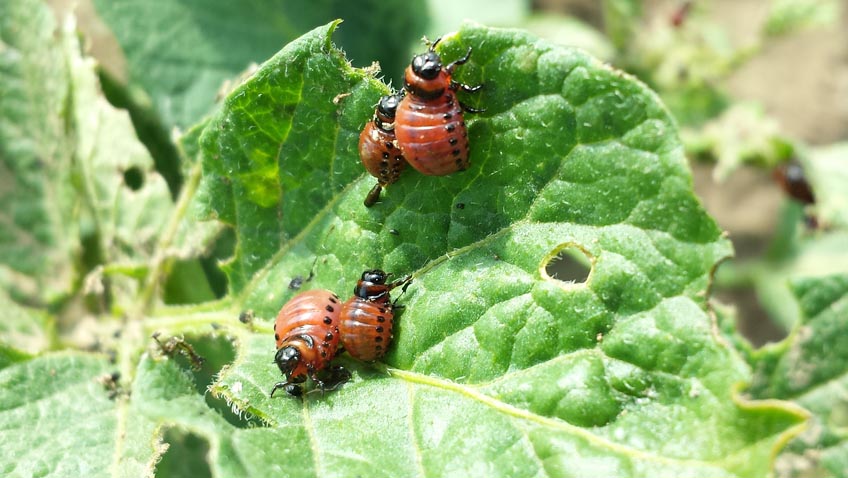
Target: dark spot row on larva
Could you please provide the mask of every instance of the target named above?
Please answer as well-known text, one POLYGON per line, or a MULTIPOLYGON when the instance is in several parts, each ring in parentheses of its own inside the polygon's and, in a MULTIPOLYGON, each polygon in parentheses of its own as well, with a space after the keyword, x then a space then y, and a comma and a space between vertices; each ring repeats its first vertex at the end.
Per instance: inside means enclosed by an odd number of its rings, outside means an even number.
POLYGON ((382 313, 386 313, 386 308, 381 307, 377 309, 380 311, 378 312, 382 313))
POLYGON ((326 358, 327 354, 325 350, 324 352, 323 349, 320 354, 322 358, 326 358))
POLYGON ((388 152, 383 152, 382 155, 383 159, 388 160, 390 156, 388 152))
POLYGON ((457 126, 453 123, 450 124, 446 125, 446 127, 445 127, 448 132, 453 132, 457 126))
POLYGON ((332 320, 329 316, 325 316, 323 320, 324 323, 328 325, 332 324, 332 320))
POLYGON ((329 312, 334 312, 334 308, 332 306, 328 305, 324 308, 329 312))
POLYGON ((377 325, 376 330, 378 333, 382 333, 384 329, 383 328, 382 326, 378 326, 377 325))
POLYGON ((394 147, 393 143, 391 142, 386 142, 385 145, 387 149, 393 149, 394 147))
POLYGON ((333 339, 333 334, 331 333, 327 333, 325 336, 325 340, 330 341, 333 339))
POLYGON ((382 350, 382 345, 379 345, 379 344, 375 346, 375 350, 379 351, 382 350))
POLYGON ((449 140, 449 144, 453 146, 457 144, 458 140, 456 138, 452 137, 449 140))
POLYGON ((329 298, 330 302, 335 303, 333 304, 337 303, 337 301, 334 297, 331 297, 329 298))
POLYGON ((443 115, 443 118, 447 120, 452 118, 453 116, 453 114, 449 112, 443 115))
POLYGON ((274 335, 275 339, 275 341, 279 341, 280 339, 280 338, 279 334, 275 333, 274 335))
POLYGON ((330 344, 328 343, 330 342, 323 342, 321 347, 328 348, 330 344))
POLYGON ((455 156, 459 156, 461 153, 460 149, 454 149, 452 152, 453 155, 455 156))
POLYGON ((378 322, 381 323, 385 322, 385 317, 381 316, 378 316, 377 319, 378 322))
POLYGON ((376 336, 375 339, 376 342, 382 342, 383 338, 380 336, 376 336))

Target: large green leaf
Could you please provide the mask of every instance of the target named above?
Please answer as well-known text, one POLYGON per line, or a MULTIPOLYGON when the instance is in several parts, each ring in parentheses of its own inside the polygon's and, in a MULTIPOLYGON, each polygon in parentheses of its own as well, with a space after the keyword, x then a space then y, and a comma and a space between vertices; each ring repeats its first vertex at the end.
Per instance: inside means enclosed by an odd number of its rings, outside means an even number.
POLYGON ((67 291, 80 283, 73 280, 92 267, 99 266, 85 284, 89 291, 106 293, 101 278, 113 271, 142 270, 147 267, 172 205, 166 185, 155 171, 150 156, 136 138, 127 114, 114 109, 102 96, 91 59, 81 57, 73 22, 69 20, 58 36, 50 11, 36 2, 14 1, 3 19, 11 24, 3 29, 19 47, 5 50, 9 65, 7 72, 9 89, 4 98, 4 110, 0 117, 9 147, 2 155, 10 174, 3 176, 9 185, 3 214, 8 214, 2 244, 4 270, 11 270, 6 287, 15 292, 31 280, 35 287, 26 300, 49 299, 54 289, 67 291), (18 28, 14 22, 32 28, 18 28))
MULTIPOLYGON (((407 295, 387 369, 369 370, 353 364, 357 377, 339 393, 307 397, 305 404, 289 399, 269 399, 266 392, 279 374, 268 363, 273 344, 268 323, 240 341, 237 359, 212 389, 270 424, 300 431, 283 446, 308 448, 318 476, 373 473, 375 468, 419 476, 462 474, 473 476, 582 475, 766 476, 773 451, 799 417, 778 405, 743 404, 733 397, 734 385, 750 376, 744 364, 713 335, 710 319, 702 310, 710 270, 730 249, 692 195, 690 179, 670 117, 647 88, 574 50, 559 48, 517 32, 470 26, 445 39, 440 52, 452 59, 473 46, 472 61, 460 70, 463 81, 486 84, 482 96, 468 100, 488 111, 468 121, 473 166, 467 173, 428 179, 411 172, 389 188, 380 204, 368 210, 361 203, 373 180, 359 170, 355 139, 383 88, 362 73, 349 68, 328 43, 328 29, 319 29, 288 46, 228 99, 203 136, 204 174, 202 187, 212 206, 212 214, 234 226, 239 240, 237 254, 228 268, 234 290, 233 311, 252 308, 260 318, 270 318, 296 291, 285 288, 292 278, 306 276, 317 255, 313 286, 345 291, 366 266, 417 276, 407 295), (568 246, 590 254, 593 270, 586 284, 564 284, 543 273, 548 260, 568 246), (351 93, 337 105, 332 100, 340 93, 351 93)), ((174 316, 189 330, 204 325, 174 316)), ((291 456, 291 466, 305 457, 291 456)))
POLYGON ((814 413, 812 423, 802 436, 792 442, 780 460, 782 476, 824 476, 847 477, 845 465, 848 461, 848 427, 845 422, 848 408, 848 349, 843 345, 848 332, 848 275, 843 274, 820 278, 800 279, 795 281, 792 288, 801 310, 801 319, 787 339, 778 344, 754 353, 755 378, 750 393, 757 398, 774 398, 794 401, 814 413))
POLYGON ((32 8, 28 3, 14 1, 0 4, 0 134, 0 220, 0 286, 29 302, 49 301, 69 290, 74 277, 70 259, 79 249, 78 227, 74 217, 75 202, 71 182, 71 164, 74 141, 67 131, 65 106, 69 101, 68 65, 61 50, 52 39, 55 24, 52 15, 47 9, 32 8))
POLYGON ((222 84, 254 62, 265 60, 285 44, 313 27, 336 18, 343 18, 348 21, 338 38, 351 59, 364 66, 375 60, 379 61, 387 78, 399 80, 409 45, 423 34, 427 19, 424 0, 403 1, 375 0, 352 2, 341 0, 312 0, 309 4, 280 0, 264 0, 245 3, 222 0, 157 0, 153 2, 133 0, 95 0, 96 9, 113 31, 127 58, 130 80, 148 91, 165 125, 190 126, 211 110, 222 84))

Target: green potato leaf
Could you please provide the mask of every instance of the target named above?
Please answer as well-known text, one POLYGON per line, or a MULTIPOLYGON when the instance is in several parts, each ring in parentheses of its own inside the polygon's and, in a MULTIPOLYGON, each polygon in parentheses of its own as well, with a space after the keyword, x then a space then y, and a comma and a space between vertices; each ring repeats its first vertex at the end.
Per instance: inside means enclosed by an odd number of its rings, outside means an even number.
MULTIPOLYGON (((734 397, 734 386, 751 376, 744 363, 716 337, 703 300, 713 265, 731 252, 729 245, 691 194, 691 181, 671 119, 653 94, 642 85, 577 51, 547 44, 519 32, 468 25, 444 39, 439 51, 448 60, 473 47, 472 61, 458 70, 461 81, 486 84, 482 93, 464 100, 487 111, 467 118, 473 167, 462 174, 430 179, 410 172, 386 190, 382 201, 368 210, 361 202, 374 180, 360 171, 355 140, 384 88, 362 72, 351 70, 328 41, 333 25, 300 38, 266 63, 252 79, 231 94, 202 137, 204 176, 199 190, 209 199, 210 215, 235 227, 238 252, 226 268, 231 279, 233 312, 250 309, 257 315, 257 333, 242 337, 234 364, 224 370, 212 390, 272 426, 297 429, 285 446, 309 449, 310 476, 349 476, 383 470, 410 476, 570 476, 598 473, 613 476, 767 476, 771 457, 800 419, 799 411, 774 403, 754 405, 734 397), (308 395, 304 402, 267 395, 279 374, 269 362, 274 344, 268 320, 297 292, 285 286, 314 272, 309 288, 325 287, 343 294, 365 268, 375 267, 416 277, 401 302, 406 307, 398 318, 394 345, 383 366, 373 369, 351 362, 356 378, 337 393, 308 395), (547 263, 565 248, 583 251, 593 266, 587 283, 564 283, 547 275, 547 263)), ((303 464, 304 456, 292 455, 289 464, 303 464)), ((203 326, 186 322, 186 331, 203 326)))
POLYGON ((54 20, 47 9, 33 9, 25 2, 4 2, 0 7, 0 133, 0 218, 0 284, 15 297, 34 303, 48 302, 69 291, 75 275, 69 259, 80 248, 78 226, 74 220, 74 192, 71 183, 71 170, 73 138, 68 135, 63 107, 69 100, 68 66, 61 51, 52 40, 54 20))
POLYGON ((785 341, 751 354, 755 373, 750 392, 753 397, 791 400, 812 412, 812 422, 803 435, 794 440, 779 458, 779 470, 783 476, 805 475, 847 477, 845 465, 848 460, 848 427, 845 422, 848 408, 848 349, 843 345, 848 329, 848 274, 793 280, 792 289, 800 309, 800 320, 785 341))
MULTIPOLYGON (((2 160, 9 173, 5 176, 3 232, 0 242, 0 276, 14 298, 36 304, 55 302, 82 286, 95 293, 112 295, 125 306, 133 291, 115 294, 104 290, 103 277, 116 272, 120 275, 137 275, 146 269, 173 206, 166 184, 156 171, 150 155, 136 137, 126 112, 114 109, 102 96, 92 60, 81 56, 72 19, 68 19, 58 32, 49 9, 33 7, 33 2, 16 1, 9 4, 3 33, 8 46, 3 50, 9 67, 3 70, 8 91, 4 96, 0 133, 4 135, 2 160)), ((118 285, 119 279, 113 284, 117 287, 137 287, 135 279, 118 285)))

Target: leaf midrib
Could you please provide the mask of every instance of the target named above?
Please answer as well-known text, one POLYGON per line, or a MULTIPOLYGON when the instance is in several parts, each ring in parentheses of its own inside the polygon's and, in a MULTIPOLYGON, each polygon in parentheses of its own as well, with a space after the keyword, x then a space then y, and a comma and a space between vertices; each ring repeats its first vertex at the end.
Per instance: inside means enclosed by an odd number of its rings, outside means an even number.
POLYGON ((592 433, 584 429, 553 418, 542 416, 506 403, 476 390, 448 380, 394 368, 386 367, 386 371, 389 375, 398 377, 410 383, 418 384, 453 392, 485 405, 508 417, 532 422, 550 429, 558 430, 584 439, 593 445, 625 455, 649 461, 667 464, 721 466, 722 460, 714 461, 672 458, 621 445, 592 433))

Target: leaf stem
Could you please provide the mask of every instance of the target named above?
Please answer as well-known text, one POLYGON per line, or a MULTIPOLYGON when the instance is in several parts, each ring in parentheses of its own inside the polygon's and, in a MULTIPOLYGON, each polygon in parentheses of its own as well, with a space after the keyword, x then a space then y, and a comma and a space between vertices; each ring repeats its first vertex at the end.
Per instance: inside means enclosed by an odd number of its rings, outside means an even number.
POLYGON ((228 311, 217 311, 183 315, 165 316, 145 319, 143 325, 145 334, 149 334, 155 331, 162 330, 172 334, 191 332, 207 332, 212 328, 224 328, 236 334, 242 334, 251 331, 257 333, 272 333, 273 329, 272 324, 266 321, 256 321, 249 324, 241 323, 238 312, 228 311))
POLYGON ((197 189, 201 178, 201 163, 197 162, 193 167, 180 195, 174 211, 157 245, 156 251, 153 257, 151 268, 139 297, 138 309, 141 315, 148 313, 151 306, 154 294, 158 287, 163 275, 163 271, 168 259, 166 251, 171 244, 178 231, 180 224, 197 189))
MULTIPOLYGON (((130 390, 135 380, 135 373, 139 350, 143 350, 143 345, 145 338, 142 334, 142 329, 137 321, 129 320, 124 322, 124 330, 121 335, 117 350, 117 363, 120 376, 121 389, 130 390)), ((116 416, 115 445, 114 456, 112 464, 112 476, 119 476, 121 462, 123 458, 124 446, 127 436, 127 422, 131 396, 127 393, 120 393, 117 399, 116 416)))

